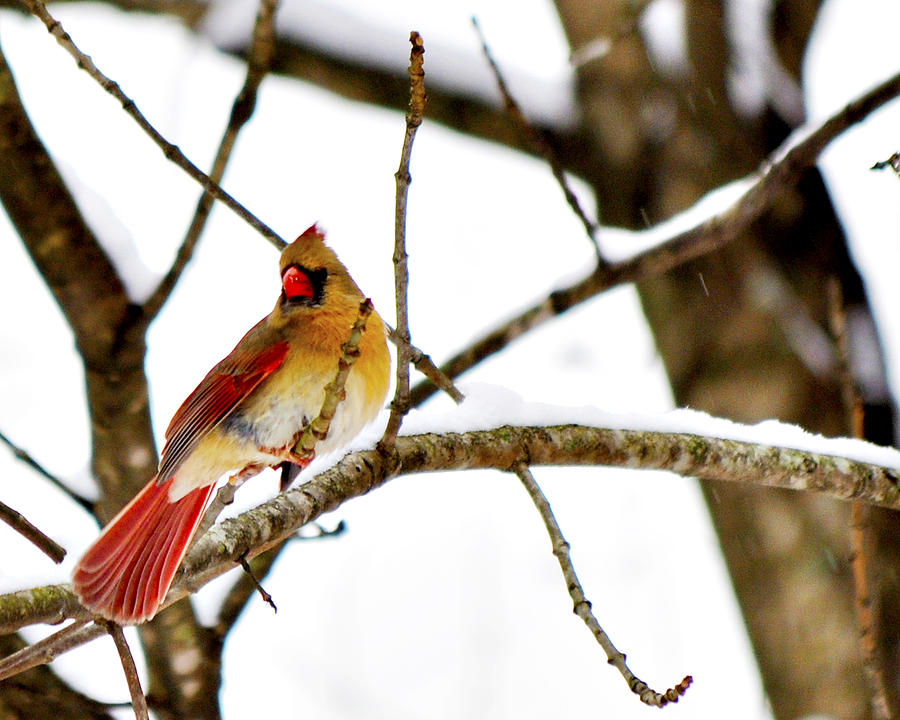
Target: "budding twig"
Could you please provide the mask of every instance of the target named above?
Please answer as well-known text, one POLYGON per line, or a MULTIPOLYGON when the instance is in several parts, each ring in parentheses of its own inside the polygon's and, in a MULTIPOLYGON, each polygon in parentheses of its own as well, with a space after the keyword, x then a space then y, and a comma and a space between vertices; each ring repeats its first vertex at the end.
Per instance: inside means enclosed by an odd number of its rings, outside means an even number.
POLYGON ((315 445, 326 438, 338 406, 345 396, 344 388, 351 369, 360 354, 359 345, 369 316, 374 310, 371 300, 365 299, 360 304, 357 318, 352 327, 348 338, 341 347, 341 353, 338 363, 338 369, 333 380, 325 388, 325 395, 321 409, 317 417, 307 424, 293 448, 293 453, 301 458, 311 460, 315 455, 315 445))
POLYGON ((409 410, 409 370, 411 337, 408 320, 408 269, 406 247, 406 223, 408 191, 411 180, 409 169, 413 144, 417 130, 422 121, 426 103, 424 63, 424 44, 420 34, 414 31, 409 35, 412 46, 408 71, 410 80, 410 98, 399 168, 395 174, 396 188, 395 217, 395 247, 393 257, 395 273, 395 292, 397 316, 397 326, 394 332, 397 339, 397 378, 395 396, 391 403, 391 413, 383 436, 379 444, 379 450, 388 454, 392 449, 404 417, 409 410))
POLYGON ((629 687, 645 704, 661 708, 671 702, 677 702, 680 696, 684 694, 693 680, 689 674, 679 684, 663 693, 655 691, 631 672, 626 663, 626 656, 616 648, 593 614, 590 602, 585 595, 570 558, 569 547, 553 514, 547 499, 536 482, 527 464, 520 461, 513 469, 525 487, 542 518, 550 536, 554 554, 559 562, 570 596, 574 604, 573 611, 587 626, 606 653, 609 664, 619 670, 629 687))

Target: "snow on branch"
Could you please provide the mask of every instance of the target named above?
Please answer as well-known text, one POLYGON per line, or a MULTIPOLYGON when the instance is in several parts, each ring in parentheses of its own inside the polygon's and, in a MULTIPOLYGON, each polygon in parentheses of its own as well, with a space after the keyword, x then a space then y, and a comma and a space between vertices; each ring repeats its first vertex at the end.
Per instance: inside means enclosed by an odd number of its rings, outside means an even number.
MULTIPOLYGON (((740 198, 724 211, 670 237, 650 249, 614 263, 598 263, 588 277, 554 292, 517 316, 490 331, 448 360, 440 369, 452 380, 533 328, 575 306, 615 286, 656 277, 678 266, 719 249, 741 236, 757 221, 788 188, 795 186, 829 143, 845 131, 900 94, 900 74, 896 74, 853 101, 814 130, 794 133, 773 156, 772 162, 763 167, 740 198)), ((411 389, 410 400, 415 408, 435 392, 435 387, 423 382, 411 389)))
MULTIPOLYGON (((194 544, 167 599, 170 605, 238 564, 241 557, 252 557, 288 538, 301 527, 348 500, 387 483, 394 476, 446 470, 488 468, 509 471, 524 462, 531 466, 608 466, 648 470, 666 470, 685 476, 816 492, 841 498, 900 510, 900 470, 838 456, 732 439, 722 439, 688 433, 616 429, 571 424, 548 426, 505 426, 460 433, 427 433, 397 438, 396 455, 389 458, 372 449, 348 454, 339 463, 308 482, 215 527, 194 544), (400 471, 391 475, 397 458, 400 471)), ((37 622, 60 622, 67 617, 85 618, 68 586, 60 585, 0 595, 0 632, 7 633, 37 622)))

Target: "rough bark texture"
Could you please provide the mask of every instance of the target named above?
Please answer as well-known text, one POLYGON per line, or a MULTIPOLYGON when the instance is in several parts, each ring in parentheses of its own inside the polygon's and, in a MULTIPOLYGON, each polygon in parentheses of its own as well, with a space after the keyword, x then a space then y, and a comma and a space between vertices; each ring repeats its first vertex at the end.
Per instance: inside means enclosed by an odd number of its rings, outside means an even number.
MULTIPOLYGON (((46 666, 41 666, 22 673, 13 678, 0 681, 0 720, 32 720, 36 718, 66 718, 72 720, 112 720, 112 716, 105 705, 72 690, 46 666)), ((25 643, 14 635, 0 636, 0 654, 6 656, 24 647, 25 643)))
MULTIPOLYGON (((10 69, 0 56, 0 200, 73 331, 84 366, 92 439, 92 469, 102 491, 95 514, 104 523, 156 472, 156 453, 151 428, 148 388, 143 364, 146 346, 140 308, 130 302, 114 268, 86 224, 22 107, 10 69)), ((182 646, 200 629, 192 615, 181 625, 150 623, 142 631, 151 669, 151 687, 161 699, 155 708, 160 717, 215 717, 207 712, 207 705, 217 706, 218 675, 195 674, 192 685, 200 684, 202 692, 185 693, 186 685, 170 682, 176 655, 167 649, 182 646)))

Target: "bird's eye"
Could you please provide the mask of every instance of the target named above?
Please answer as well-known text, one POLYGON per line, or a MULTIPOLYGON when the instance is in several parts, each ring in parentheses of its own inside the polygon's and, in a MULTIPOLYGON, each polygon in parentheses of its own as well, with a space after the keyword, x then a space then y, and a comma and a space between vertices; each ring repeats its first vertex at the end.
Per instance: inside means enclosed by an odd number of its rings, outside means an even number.
POLYGON ((287 300, 304 299, 312 300, 315 296, 313 285, 309 277, 301 270, 297 266, 292 266, 286 269, 282 277, 282 282, 284 294, 287 300))

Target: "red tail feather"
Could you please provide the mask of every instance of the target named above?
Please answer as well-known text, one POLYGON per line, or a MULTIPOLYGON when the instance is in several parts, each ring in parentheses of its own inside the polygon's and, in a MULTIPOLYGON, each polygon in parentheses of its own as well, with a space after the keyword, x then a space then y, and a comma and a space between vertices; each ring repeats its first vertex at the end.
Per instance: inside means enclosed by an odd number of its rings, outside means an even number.
POLYGON ((153 617, 164 599, 192 539, 214 490, 214 484, 195 489, 174 503, 169 503, 168 492, 172 479, 158 486, 155 477, 108 525, 78 563, 73 574, 74 589, 85 607, 120 624, 136 624, 153 617))

